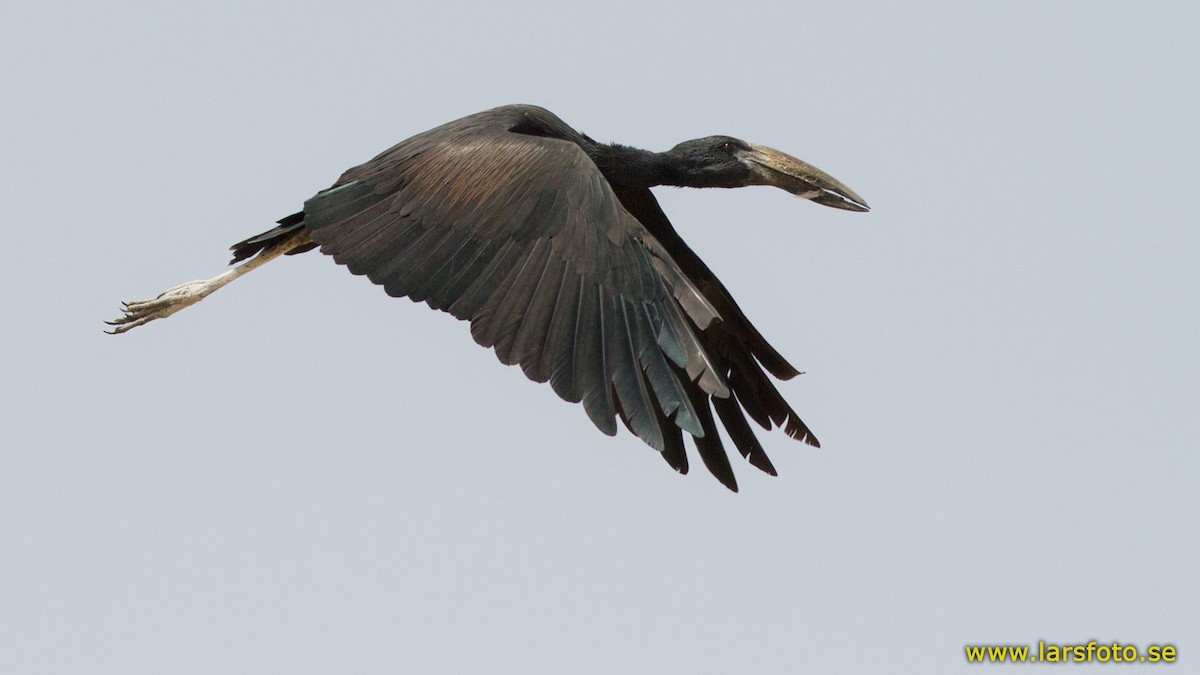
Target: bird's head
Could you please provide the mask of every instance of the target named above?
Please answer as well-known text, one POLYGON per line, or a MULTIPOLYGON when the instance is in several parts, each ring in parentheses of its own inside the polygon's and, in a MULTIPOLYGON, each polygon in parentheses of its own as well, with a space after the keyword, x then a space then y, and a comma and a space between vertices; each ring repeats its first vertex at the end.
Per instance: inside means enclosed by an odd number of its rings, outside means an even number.
POLYGON ((773 148, 746 142, 729 136, 711 136, 682 142, 664 154, 675 175, 672 184, 690 187, 740 187, 752 185, 768 185, 777 187, 820 204, 846 210, 862 212, 870 210, 865 201, 852 190, 828 174, 805 162, 773 148))

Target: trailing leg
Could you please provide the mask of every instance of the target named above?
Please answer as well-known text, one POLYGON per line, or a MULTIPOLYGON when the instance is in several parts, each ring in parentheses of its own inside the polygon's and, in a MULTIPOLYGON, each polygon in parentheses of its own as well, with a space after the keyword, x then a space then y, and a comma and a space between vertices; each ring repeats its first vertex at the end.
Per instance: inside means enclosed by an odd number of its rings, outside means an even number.
POLYGON ((154 320, 167 317, 198 302, 222 287, 252 270, 280 256, 300 249, 306 250, 313 245, 307 229, 299 229, 277 243, 262 249, 258 255, 214 278, 193 281, 168 289, 153 299, 122 303, 123 316, 105 323, 115 327, 106 333, 120 334, 154 320))

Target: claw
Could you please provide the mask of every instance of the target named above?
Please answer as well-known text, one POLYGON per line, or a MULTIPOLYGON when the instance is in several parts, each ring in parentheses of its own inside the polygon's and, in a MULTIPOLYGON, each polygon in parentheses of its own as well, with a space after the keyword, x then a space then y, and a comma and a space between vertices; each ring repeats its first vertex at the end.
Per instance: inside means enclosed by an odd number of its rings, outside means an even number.
POLYGON ((229 270, 211 279, 192 281, 166 290, 150 300, 138 301, 126 301, 121 303, 124 316, 103 323, 116 327, 108 334, 120 334, 154 320, 167 317, 198 302, 244 274, 297 247, 312 244, 307 230, 302 230, 282 244, 264 251, 229 270))
POLYGON ((125 301, 121 303, 124 315, 105 323, 116 328, 106 333, 113 334, 120 334, 154 320, 167 317, 182 309, 198 302, 220 286, 214 280, 188 282, 168 290, 149 300, 137 301, 125 301))

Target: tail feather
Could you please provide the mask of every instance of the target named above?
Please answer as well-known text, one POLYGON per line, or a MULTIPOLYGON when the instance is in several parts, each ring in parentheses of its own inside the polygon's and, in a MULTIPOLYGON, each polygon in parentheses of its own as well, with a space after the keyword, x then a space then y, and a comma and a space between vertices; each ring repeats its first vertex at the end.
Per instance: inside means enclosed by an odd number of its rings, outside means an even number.
MULTIPOLYGON (((235 264, 288 241, 298 231, 304 228, 304 212, 298 212, 279 220, 276 227, 237 243, 232 246, 233 257, 230 264, 235 264)), ((285 252, 285 255, 293 255, 311 250, 318 245, 314 242, 308 242, 285 252)))

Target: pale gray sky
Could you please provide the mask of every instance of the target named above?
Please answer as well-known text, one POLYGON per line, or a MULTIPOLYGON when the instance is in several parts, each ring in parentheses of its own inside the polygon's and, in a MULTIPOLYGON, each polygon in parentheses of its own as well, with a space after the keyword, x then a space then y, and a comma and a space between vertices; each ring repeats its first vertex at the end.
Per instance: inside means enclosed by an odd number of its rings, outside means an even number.
POLYGON ((0 27, 3 233, 0 298, 8 320, 0 382, 4 445, 0 500, 0 671, 16 673, 270 672, 971 673, 964 643, 1176 643, 1183 669, 1199 649, 1200 319, 1196 191, 1200 181, 1200 5, 1193 3, 596 3, 115 3, 13 4, 0 27), (828 170, 872 203, 866 216, 822 208, 773 189, 658 191, 665 210, 770 340, 806 374, 780 387, 826 446, 817 451, 776 433, 760 435, 781 476, 773 479, 736 460, 742 494, 730 494, 699 467, 682 478, 631 435, 601 436, 582 412, 474 345, 465 324, 383 292, 315 253, 273 263, 184 313, 116 339, 100 333, 119 303, 222 270, 228 245, 264 229, 351 167, 405 137, 459 116, 513 101, 541 104, 595 138, 658 149, 718 132, 777 147, 828 170))

